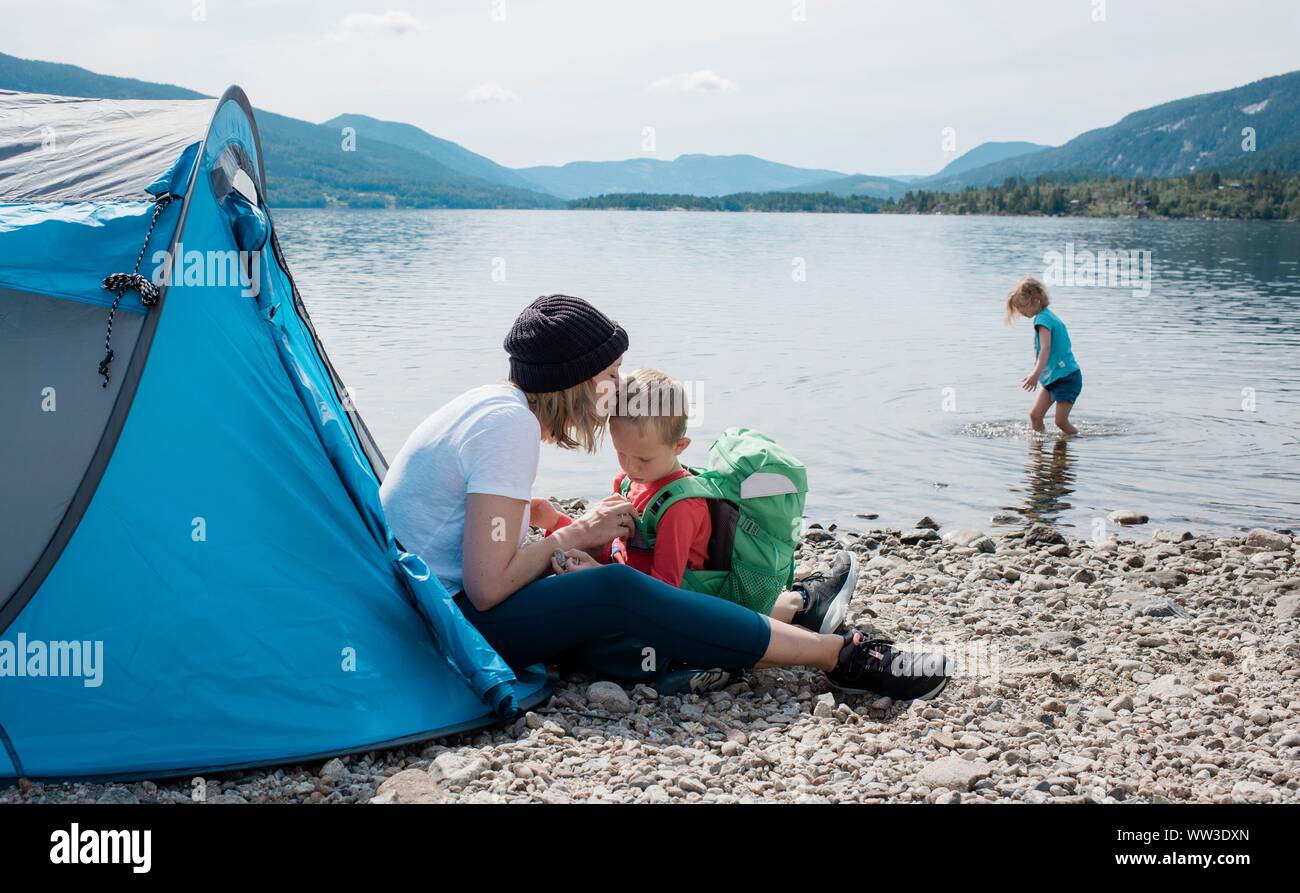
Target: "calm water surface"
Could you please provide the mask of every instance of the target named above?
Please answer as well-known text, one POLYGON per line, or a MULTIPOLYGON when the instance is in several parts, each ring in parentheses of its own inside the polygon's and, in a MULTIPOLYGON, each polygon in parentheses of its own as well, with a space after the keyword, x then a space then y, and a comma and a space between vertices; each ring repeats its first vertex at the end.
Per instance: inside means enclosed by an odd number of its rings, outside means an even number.
MULTIPOLYGON (((1156 526, 1218 531, 1256 525, 1300 527, 1300 225, 1278 223, 831 215, 515 211, 293 211, 276 214, 284 249, 322 338, 382 449, 391 459, 412 427, 443 402, 472 386, 505 376, 504 335, 518 311, 536 295, 560 291, 586 297, 625 326, 632 338, 625 369, 652 365, 692 385, 698 417, 685 460, 703 465, 711 438, 728 425, 746 425, 772 433, 810 466, 809 520, 857 526, 906 525, 929 513, 946 526, 988 526, 994 512, 1046 519, 1086 536, 1095 520, 1120 507, 1144 511, 1156 526), (1054 287, 1053 306, 1068 324, 1086 384, 1072 417, 1084 435, 1068 442, 1031 436, 1025 418, 1031 397, 1016 387, 1033 366, 1032 333, 1026 320, 1009 329, 1002 321, 1003 295, 1019 275, 1044 275, 1044 253, 1074 249, 1150 250, 1154 272, 1148 297, 1113 287, 1054 287)), ((609 447, 595 457, 545 449, 535 494, 603 496, 618 468, 609 447)))

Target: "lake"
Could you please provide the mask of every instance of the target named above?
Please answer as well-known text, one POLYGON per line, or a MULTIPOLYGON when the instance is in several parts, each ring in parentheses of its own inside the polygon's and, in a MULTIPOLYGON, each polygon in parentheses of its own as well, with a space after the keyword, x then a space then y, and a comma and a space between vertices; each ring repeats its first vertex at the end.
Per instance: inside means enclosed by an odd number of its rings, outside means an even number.
MULTIPOLYGON (((729 425, 751 426, 775 436, 809 466, 808 520, 857 528, 910 525, 927 513, 944 525, 989 528, 994 513, 1050 521, 1082 537, 1114 509, 1137 509, 1156 527, 1218 532, 1253 526, 1300 527, 1300 226, 1295 223, 915 216, 579 211, 282 211, 275 214, 284 251, 320 335, 383 451, 391 459, 412 427, 443 402, 470 387, 503 378, 508 368, 501 342, 517 312, 538 295, 560 291, 585 297, 623 325, 632 338, 624 369, 654 366, 689 384, 696 407, 686 462, 703 465, 713 436, 729 425), (1026 419, 1031 396, 1017 387, 1034 363, 1030 323, 1003 323, 1004 295, 1020 275, 1046 276, 1049 259, 1070 256, 1082 277, 1089 251, 1148 252, 1150 277, 1142 282, 1049 285, 1055 310, 1067 322, 1086 385, 1071 417, 1083 434, 1068 441, 1031 434, 1026 419)), ((618 468, 609 446, 595 457, 544 448, 535 495, 602 497, 618 468)))

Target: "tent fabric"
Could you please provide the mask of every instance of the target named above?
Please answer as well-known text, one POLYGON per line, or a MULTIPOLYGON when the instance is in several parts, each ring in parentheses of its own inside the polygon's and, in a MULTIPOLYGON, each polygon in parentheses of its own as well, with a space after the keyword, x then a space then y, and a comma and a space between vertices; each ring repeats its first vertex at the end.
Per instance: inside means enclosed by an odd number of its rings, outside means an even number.
MULTIPOLYGON (((0 204, 0 288, 38 293, 108 308, 114 297, 101 287, 105 274, 130 270, 138 253, 154 207, 152 200, 117 203, 103 202, 0 204)), ((171 233, 179 217, 179 205, 166 208, 159 223, 162 232, 171 233)), ((127 292, 118 312, 144 312, 137 293, 127 292)))
MULTIPOLYGON (((103 351, 106 311, 83 303, 51 299, 46 296, 0 289, 0 379, 6 383, 0 391, 0 484, 4 507, 0 514, 0 606, 17 589, 34 565, 64 516, 95 452, 122 380, 113 376, 106 391, 95 370, 103 351)), ((133 351, 143 318, 138 314, 124 312, 114 323, 115 348, 125 357, 133 351)))
POLYGON ((203 135, 218 103, 213 100, 157 101, 90 99, 0 90, 0 191, 0 202, 127 200, 148 199, 147 188, 181 156, 185 148, 203 135))
MULTIPOLYGON (((139 777, 300 760, 440 735, 485 725, 550 695, 544 668, 511 668, 490 648, 419 558, 400 549, 377 499, 383 461, 370 458, 359 420, 340 398, 340 387, 288 273, 263 201, 264 173, 251 109, 241 91, 231 89, 197 131, 166 136, 172 154, 133 182, 153 185, 199 140, 192 169, 182 201, 173 202, 157 244, 213 253, 238 252, 234 223, 249 215, 214 192, 211 170, 224 148, 238 144, 257 188, 266 248, 247 262, 259 264, 261 290, 250 296, 238 281, 166 284, 158 306, 142 311, 137 346, 114 363, 122 382, 102 438, 99 474, 93 461, 56 533, 36 566, 48 571, 0 612, 0 641, 81 643, 86 654, 101 646, 100 678, 0 675, 0 740, 8 739, 0 777, 139 777)), ((87 228, 53 213, 58 225, 31 224, 54 239, 82 240, 87 228)), ((103 273, 123 270, 115 243, 104 241, 103 273)), ((0 282, 9 271, 6 242, 18 229, 0 232, 0 282)), ((97 381, 94 354, 84 357, 84 374, 97 381)), ((80 307, 50 295, 53 304, 80 307)))

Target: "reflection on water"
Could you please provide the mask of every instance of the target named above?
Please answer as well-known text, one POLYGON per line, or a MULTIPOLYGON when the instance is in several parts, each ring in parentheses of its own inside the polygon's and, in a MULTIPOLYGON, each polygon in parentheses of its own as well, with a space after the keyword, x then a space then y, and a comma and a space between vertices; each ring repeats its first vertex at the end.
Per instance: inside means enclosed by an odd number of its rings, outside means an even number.
MULTIPOLYGON (((1022 510, 1079 532, 1117 508, 1138 509, 1159 525, 1226 531, 1243 526, 1300 526, 1300 225, 1288 223, 834 215, 511 211, 300 211, 276 212, 281 241, 318 330, 380 446, 390 457, 424 416, 463 390, 506 374, 502 339, 518 311, 537 295, 557 291, 585 296, 620 322, 631 336, 627 365, 656 367, 695 386, 704 399, 684 461, 704 465, 708 445, 723 428, 740 424, 770 433, 808 464, 810 520, 853 522, 857 514, 878 513, 880 523, 901 527, 929 514, 947 526, 986 527, 1013 487, 1024 488, 1022 510), (1022 275, 1042 275, 1044 253, 1074 248, 1151 251, 1152 293, 1139 299, 1123 288, 1053 288, 1053 307, 1067 323, 1088 384, 1070 418, 1083 432, 1059 458, 1050 439, 1026 455, 1028 396, 1017 385, 1033 364, 1031 328, 1003 325, 1002 303, 1008 287, 1022 275)), ((597 497, 607 492, 618 465, 608 444, 596 457, 546 448, 535 487, 537 494, 597 497)))
POLYGON ((1030 521, 1054 525, 1060 516, 1073 507, 1065 498, 1074 492, 1075 474, 1071 465, 1070 439, 1063 437, 1035 436, 1029 438, 1028 460, 1026 470, 1023 504, 1012 509, 1022 514, 1030 521))

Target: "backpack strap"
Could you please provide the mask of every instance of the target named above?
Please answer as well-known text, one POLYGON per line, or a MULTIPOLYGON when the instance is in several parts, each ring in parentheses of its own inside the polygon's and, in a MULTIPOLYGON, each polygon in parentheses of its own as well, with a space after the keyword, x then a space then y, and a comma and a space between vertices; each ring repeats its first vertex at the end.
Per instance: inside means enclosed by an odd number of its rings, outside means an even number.
MULTIPOLYGON (((700 470, 688 469, 692 474, 673 481, 661 488, 642 512, 637 525, 639 535, 643 536, 649 547, 654 545, 658 526, 667 510, 681 500, 692 498, 717 499, 721 497, 715 485, 706 478, 700 477, 700 470)), ((624 480, 624 496, 628 481, 624 480)))
MULTIPOLYGON (((648 534, 643 518, 636 518, 634 535, 625 542, 628 550, 649 551, 653 549, 653 533, 648 534)), ((630 488, 632 481, 625 473, 619 481, 619 492, 625 499, 629 498, 630 488)))

